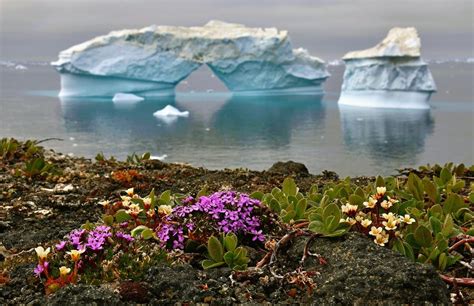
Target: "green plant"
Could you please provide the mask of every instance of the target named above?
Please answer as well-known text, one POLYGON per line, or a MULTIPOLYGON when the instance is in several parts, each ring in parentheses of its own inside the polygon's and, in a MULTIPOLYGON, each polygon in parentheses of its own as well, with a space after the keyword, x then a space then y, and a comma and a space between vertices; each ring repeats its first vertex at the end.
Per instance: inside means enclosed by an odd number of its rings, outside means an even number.
POLYGON ((151 154, 150 152, 146 152, 140 156, 135 153, 131 153, 133 154, 127 156, 126 161, 128 163, 133 164, 137 164, 137 165, 141 164, 145 161, 149 160, 151 156, 151 154))
POLYGON ((54 174, 58 172, 54 164, 50 163, 49 163, 42 158, 36 158, 36 159, 29 161, 27 161, 24 168, 22 172, 26 177, 30 178, 41 177, 45 176, 49 174, 54 174))
POLYGON ((13 158, 20 144, 18 141, 12 138, 2 138, 0 141, 0 159, 7 160, 13 158))
POLYGON ((270 207, 270 209, 279 214, 282 221, 286 223, 291 223, 302 220, 306 220, 308 215, 307 213, 308 201, 299 190, 294 180, 290 178, 286 178, 282 185, 282 189, 275 187, 270 194, 263 195, 254 193, 251 197, 257 198, 261 198, 263 203, 270 207))
POLYGON ((236 235, 232 233, 228 233, 222 236, 221 241, 217 238, 213 236, 209 238, 207 246, 208 256, 210 258, 202 261, 202 268, 207 269, 218 267, 227 264, 228 267, 234 270, 245 270, 250 259, 247 256, 247 250, 243 247, 237 247, 238 243, 238 239, 236 235))

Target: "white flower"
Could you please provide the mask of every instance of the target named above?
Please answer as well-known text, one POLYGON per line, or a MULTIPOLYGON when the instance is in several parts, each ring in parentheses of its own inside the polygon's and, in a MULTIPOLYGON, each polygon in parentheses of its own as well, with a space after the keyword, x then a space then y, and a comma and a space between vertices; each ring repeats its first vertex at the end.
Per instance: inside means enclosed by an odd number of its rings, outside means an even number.
POLYGON ((372 226, 370 231, 369 234, 373 236, 376 236, 382 233, 383 231, 382 227, 378 227, 372 226))
POLYGON ((158 208, 158 213, 165 215, 170 215, 172 213, 173 209, 170 205, 160 205, 158 208))
POLYGON ((366 228, 373 223, 372 222, 372 221, 368 219, 364 219, 359 223, 365 228, 366 228))
POLYGON ((381 246, 385 246, 389 239, 388 240, 388 235, 383 232, 377 235, 376 236, 374 240, 375 243, 381 246))
POLYGON ((125 212, 133 216, 137 216, 142 210, 138 204, 133 203, 128 206, 129 209, 125 212))
POLYGON ((73 261, 78 261, 80 258, 81 254, 85 252, 85 249, 81 249, 83 250, 72 250, 66 253, 70 255, 73 261))
POLYGON ((349 203, 345 204, 347 205, 342 205, 341 208, 342 212, 346 214, 356 213, 355 212, 357 211, 358 207, 357 205, 352 205, 349 203))
POLYGON ((393 204, 400 202, 399 201, 393 198, 390 198, 388 195, 387 197, 388 201, 392 203, 393 204))
POLYGON ((408 224, 411 224, 417 221, 408 214, 406 214, 402 217, 402 215, 400 218, 400 222, 408 224))
POLYGON ((110 203, 110 201, 106 200, 104 200, 97 203, 105 207, 109 205, 110 203))
POLYGON ((71 270, 71 269, 64 266, 62 266, 59 268, 60 274, 61 276, 65 276, 69 274, 71 270))
POLYGON ((390 211, 387 215, 387 213, 383 213, 382 216, 384 219, 388 220, 392 220, 396 219, 396 215, 395 215, 391 212, 390 211))
POLYGON ((395 230, 397 227, 397 219, 390 219, 387 221, 383 221, 382 224, 384 225, 385 229, 389 231, 390 230, 395 230))
POLYGON ((377 204, 377 200, 372 197, 369 197, 369 198, 368 202, 364 202, 363 205, 366 207, 371 209, 375 208, 376 204, 377 204))
POLYGON ((128 194, 126 195, 133 196, 134 194, 134 188, 130 188, 124 191, 128 194))
POLYGON ((382 200, 381 207, 387 210, 393 205, 393 203, 389 201, 384 200, 383 202, 382 200))
POLYGON ((151 198, 147 197, 145 198, 143 198, 144 207, 149 208, 151 205, 151 198))
POLYGON ((381 196, 383 196, 386 192, 386 187, 377 187, 376 190, 377 190, 377 194, 381 196))
POLYGON ((42 246, 38 246, 40 247, 35 248, 37 255, 41 260, 45 260, 50 252, 51 250, 51 248, 49 247, 45 250, 42 246))

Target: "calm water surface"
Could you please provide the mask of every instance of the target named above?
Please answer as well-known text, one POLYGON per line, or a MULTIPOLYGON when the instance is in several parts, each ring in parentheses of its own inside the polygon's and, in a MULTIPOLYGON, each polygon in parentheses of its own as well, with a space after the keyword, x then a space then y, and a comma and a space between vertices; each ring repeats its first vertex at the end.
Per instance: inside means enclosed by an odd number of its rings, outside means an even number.
POLYGON ((333 170, 342 175, 393 174, 396 168, 451 161, 472 164, 474 160, 474 128, 473 75, 474 63, 451 63, 430 64, 439 90, 431 99, 432 110, 392 110, 338 107, 337 102, 344 66, 330 66, 332 76, 325 84, 325 96, 289 96, 245 97, 231 96, 206 67, 197 71, 186 81, 180 85, 176 97, 142 102, 132 105, 117 105, 110 101, 87 100, 61 101, 57 96, 59 89, 59 76, 50 66, 26 63, 27 70, 17 70, 4 64, 0 66, 0 137, 32 138, 37 139, 56 137, 64 140, 48 142, 44 145, 62 152, 91 157, 102 151, 107 156, 113 155, 122 158, 131 153, 150 151, 154 155, 168 155, 166 161, 189 163, 210 168, 243 167, 254 169, 265 169, 278 160, 293 160, 305 163, 313 174, 326 169, 333 170), (180 118, 172 122, 163 122, 151 114, 169 104, 190 112, 190 118, 180 118))

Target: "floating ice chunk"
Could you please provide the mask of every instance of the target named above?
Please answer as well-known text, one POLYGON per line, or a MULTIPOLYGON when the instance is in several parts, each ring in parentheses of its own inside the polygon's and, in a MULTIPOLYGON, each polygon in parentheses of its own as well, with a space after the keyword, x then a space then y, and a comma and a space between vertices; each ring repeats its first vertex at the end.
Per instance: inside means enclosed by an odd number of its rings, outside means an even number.
POLYGON ((167 158, 168 157, 167 154, 164 154, 160 156, 152 156, 154 155, 150 156, 151 161, 152 160, 157 160, 161 161, 167 158))
POLYGON ((178 117, 186 117, 190 116, 188 111, 183 111, 183 112, 174 107, 170 105, 167 105, 166 107, 153 113, 154 116, 161 119, 165 119, 164 121, 168 123, 168 121, 174 122, 178 117), (165 120, 167 119, 175 119, 173 120, 165 120))
POLYGON ((15 66, 15 70, 27 70, 28 68, 26 66, 19 64, 15 66))
POLYGON ((125 93, 119 93, 115 94, 112 100, 116 103, 132 103, 139 102, 144 100, 144 98, 133 94, 125 93))

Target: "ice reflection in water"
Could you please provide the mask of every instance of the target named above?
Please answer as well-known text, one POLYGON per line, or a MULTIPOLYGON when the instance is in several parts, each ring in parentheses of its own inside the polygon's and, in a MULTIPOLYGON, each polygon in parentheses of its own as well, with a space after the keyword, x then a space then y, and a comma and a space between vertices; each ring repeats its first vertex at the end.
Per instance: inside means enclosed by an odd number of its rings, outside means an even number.
POLYGON ((378 163, 393 163, 395 168, 402 162, 406 163, 415 162, 416 154, 424 152, 425 141, 426 137, 432 133, 434 129, 434 121, 430 110, 403 109, 364 108, 339 105, 341 126, 343 134, 344 143, 348 150, 354 153, 367 154, 378 163))

